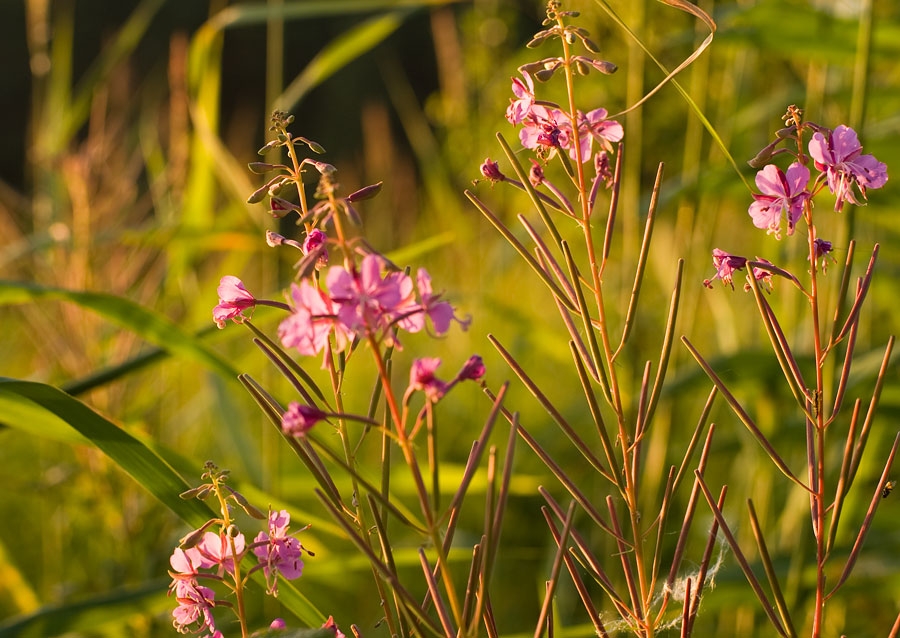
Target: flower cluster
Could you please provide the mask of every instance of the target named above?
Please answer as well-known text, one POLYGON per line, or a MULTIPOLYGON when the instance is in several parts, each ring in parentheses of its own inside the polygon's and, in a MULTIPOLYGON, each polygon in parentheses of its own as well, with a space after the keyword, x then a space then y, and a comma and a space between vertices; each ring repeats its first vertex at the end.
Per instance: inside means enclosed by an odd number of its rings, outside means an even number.
POLYGON ((222 634, 216 628, 212 610, 218 605, 213 589, 199 584, 202 578, 220 581, 227 577, 236 578, 236 566, 251 552, 258 560, 258 564, 249 570, 248 575, 259 569, 264 569, 269 592, 277 596, 277 576, 292 580, 302 575, 303 564, 301 557, 304 549, 300 541, 287 533, 290 517, 286 510, 269 513, 269 532, 260 532, 252 544, 247 545, 244 535, 233 528, 219 532, 197 530, 186 537, 185 546, 177 547, 170 558, 172 582, 169 591, 175 595, 178 604, 173 613, 173 624, 180 633, 208 631, 209 638, 220 638, 222 634))
MULTIPOLYGON (((232 505, 236 505, 252 518, 262 519, 266 516, 249 504, 243 496, 226 485, 229 470, 221 470, 211 462, 207 462, 202 477, 207 482, 182 494, 182 498, 206 499, 212 496, 218 501, 222 516, 208 521, 202 526, 184 537, 171 555, 169 575, 173 578, 168 592, 175 595, 177 605, 172 613, 174 626, 181 633, 203 633, 203 638, 222 638, 222 633, 216 627, 213 609, 219 606, 234 609, 243 623, 242 592, 248 578, 256 571, 263 569, 270 594, 277 596, 277 576, 292 580, 301 576, 303 567, 302 553, 306 551, 298 539, 287 533, 291 518, 286 510, 268 513, 268 530, 260 532, 250 545, 233 522, 231 511, 232 505), (200 584, 202 580, 219 583, 233 592, 237 599, 237 608, 229 601, 217 600, 215 591, 210 587, 200 584), (242 569, 242 563, 249 555, 257 559, 250 569, 242 569)), ((283 621, 276 619, 271 626, 283 625, 283 621)))
MULTIPOLYGON (((750 162, 753 167, 765 163, 780 153, 789 153, 796 158, 785 171, 774 164, 767 164, 758 171, 755 181, 760 193, 754 193, 748 212, 754 225, 779 239, 784 224, 788 236, 792 236, 798 223, 803 217, 812 230, 812 199, 826 187, 835 198, 834 211, 842 211, 845 201, 858 206, 865 203, 867 190, 883 187, 888 178, 886 165, 871 155, 864 155, 856 132, 843 124, 832 130, 812 123, 802 121, 800 108, 790 106, 785 117, 788 127, 779 131, 777 138, 750 162), (797 146, 797 151, 776 148, 783 140, 794 140, 797 146), (814 131, 807 145, 808 155, 803 152, 803 133, 808 130, 814 131), (810 159, 819 173, 813 180, 809 167, 810 159)), ((730 254, 717 248, 712 252, 716 274, 713 278, 733 287, 732 274, 747 263, 747 258, 730 254)), ((830 241, 813 236, 809 259, 822 259, 822 269, 825 270, 828 254, 834 249, 830 241)), ((770 288, 772 272, 779 269, 754 269, 754 277, 764 280, 770 288)), ((772 266, 771 262, 757 258, 757 262, 772 266)), ((705 286, 711 287, 711 279, 703 282, 705 286)))
POLYGON ((598 108, 585 113, 578 111, 574 119, 556 104, 536 100, 533 81, 526 67, 520 69, 523 79, 513 78, 512 90, 515 97, 507 109, 506 116, 510 123, 522 126, 519 137, 522 146, 530 149, 567 150, 571 159, 587 162, 593 159, 593 146, 596 141, 602 151, 612 151, 612 143, 621 141, 624 133, 620 123, 607 119, 608 113, 605 108, 598 108))

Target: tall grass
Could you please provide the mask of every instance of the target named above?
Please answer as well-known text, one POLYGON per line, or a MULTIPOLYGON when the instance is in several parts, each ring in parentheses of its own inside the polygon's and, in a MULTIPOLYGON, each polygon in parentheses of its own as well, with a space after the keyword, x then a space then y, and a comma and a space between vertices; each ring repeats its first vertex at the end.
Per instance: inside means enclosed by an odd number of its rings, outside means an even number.
MULTIPOLYGON (((258 503, 289 508, 295 520, 313 523, 308 544, 317 552, 297 590, 284 601, 311 622, 317 610, 331 609, 340 624, 358 623, 366 635, 381 635, 378 601, 367 588, 367 567, 324 513, 235 376, 247 371, 280 394, 289 391, 235 332, 209 329, 219 274, 238 273, 258 291, 283 289, 290 270, 257 247, 266 222, 244 202, 255 186, 244 169, 248 148, 229 148, 229 131, 243 126, 261 146, 266 118, 274 106, 290 106, 308 126, 362 131, 359 139, 330 141, 317 134, 350 189, 384 179, 387 190, 364 212, 398 262, 427 264, 475 321, 469 334, 440 343, 434 355, 453 361, 479 350, 496 385, 515 376, 485 337, 494 333, 572 423, 587 419, 577 389, 555 383, 571 359, 538 282, 463 196, 485 155, 498 156, 494 131, 513 137, 503 117, 512 69, 530 58, 523 46, 538 25, 542 7, 516 3, 324 2, 210 3, 210 16, 198 30, 161 32, 158 18, 173 5, 159 0, 137 1, 128 21, 111 31, 99 55, 78 78, 73 68, 84 27, 73 3, 26 2, 33 73, 28 122, 6 122, 28 129, 27 183, 4 188, 0 197, 1 376, 67 388, 106 420, 38 384, 0 386, 0 473, 5 487, 0 512, 0 635, 171 636, 166 570, 171 547, 202 512, 175 510, 176 482, 196 477, 207 457, 230 469, 238 487, 258 503), (258 111, 227 122, 224 60, 233 34, 265 31, 267 48, 248 52, 265 88, 258 111), (293 77, 282 78, 294 31, 325 28, 336 35, 293 77), (157 40, 160 63, 138 76, 135 50, 157 40), (125 432, 118 448, 84 444, 113 435, 111 420, 125 432), (376 76, 380 100, 356 89, 376 76), (424 67, 432 74, 425 84, 413 75, 424 67), (353 120, 330 122, 336 110, 353 120)), ((625 166, 619 214, 625 247, 613 259, 631 264, 636 258, 658 160, 666 163, 642 297, 657 300, 634 325, 636 349, 620 362, 625 379, 660 352, 659 336, 647 327, 663 322, 678 257, 685 260, 678 330, 705 352, 721 352, 713 364, 774 443, 803 450, 803 426, 783 417, 788 394, 758 325, 745 319, 756 311, 751 295, 710 294, 699 283, 710 274, 709 248, 716 245, 750 254, 792 250, 744 233, 750 169, 742 163, 764 145, 786 104, 797 103, 816 121, 845 122, 859 130, 868 150, 893 167, 900 161, 896 58, 900 15, 887 3, 861 2, 858 15, 845 16, 806 1, 706 2, 697 3, 718 22, 713 45, 677 77, 693 108, 671 83, 626 118, 625 166), (704 124, 701 113, 743 172, 743 180, 704 124)), ((656 2, 579 2, 584 22, 621 71, 603 84, 585 84, 586 96, 624 109, 667 75, 640 45, 671 70, 708 35, 691 17, 656 2), (632 33, 610 20, 611 8, 632 33)), ((540 484, 563 495, 543 464, 525 447, 517 450, 495 580, 497 624, 510 634, 532 631, 556 547, 538 515, 540 484)), ((781 489, 780 474, 723 403, 710 416, 718 425, 706 472, 754 503, 791 603, 808 598, 806 565, 799 560, 808 531, 791 506, 801 495, 781 489)), ((871 390, 886 337, 898 328, 893 302, 898 263, 897 189, 890 183, 869 206, 836 218, 831 229, 841 262, 851 230, 858 241, 883 245, 850 384, 859 395, 871 390)), ((896 494, 879 509, 860 562, 841 599, 831 603, 827 636, 886 634, 898 611, 896 494)), ((660 493, 669 450, 686 446, 710 384, 685 350, 675 348, 644 465, 646 493, 660 493)), ((723 564, 696 620, 696 635, 768 635, 766 621, 729 551, 722 549, 723 564)), ((445 407, 447 468, 461 470, 485 405, 472 396, 445 407)), ((548 452, 573 464, 547 415, 523 386, 513 382, 506 398, 548 452)), ((891 364, 869 446, 889 450, 900 414, 896 366, 891 364)), ((553 615, 560 636, 593 633, 571 586, 562 585, 553 615)), ((480 183, 476 191, 506 223, 529 205, 524 197, 480 183)), ((724 509, 744 547, 754 546, 742 499, 733 498, 724 509)), ((348 384, 348 402, 366 406, 371 390, 364 370, 348 384)), ((631 270, 606 274, 621 308, 631 291, 631 270)), ((588 493, 602 503, 607 489, 585 470, 572 469, 588 493)), ((803 301, 787 293, 770 298, 780 316, 795 314, 803 301)), ((400 569, 419 570, 414 548, 395 552, 400 569)), ((851 496, 843 516, 860 519, 868 503, 851 496)), ((875 486, 880 470, 862 465, 858 480, 875 486)), ((461 520, 459 535, 480 530, 480 515, 461 520)), ((257 619, 285 613, 281 607, 255 609, 257 619)), ((254 320, 271 329, 276 317, 260 310, 254 320)), ((490 489, 481 475, 470 487, 476 497, 490 489)), ((854 538, 837 537, 837 548, 848 553, 854 538)))

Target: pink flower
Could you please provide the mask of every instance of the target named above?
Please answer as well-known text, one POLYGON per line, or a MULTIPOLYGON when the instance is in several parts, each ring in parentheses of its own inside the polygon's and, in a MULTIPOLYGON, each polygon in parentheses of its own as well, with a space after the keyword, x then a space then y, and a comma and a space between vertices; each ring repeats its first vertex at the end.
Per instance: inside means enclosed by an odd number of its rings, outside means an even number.
POLYGON ((442 398, 447 389, 447 385, 442 381, 435 377, 435 372, 441 363, 441 359, 437 358, 423 358, 414 360, 410 370, 410 384, 406 394, 416 390, 423 391, 429 401, 436 402, 442 398))
POLYGON ((277 578, 279 574, 283 577, 292 580, 301 576, 303 568, 302 556, 303 548, 299 540, 287 534, 287 530, 290 522, 290 515, 285 509, 277 512, 270 512, 268 517, 269 527, 268 533, 260 532, 254 540, 252 552, 256 555, 263 567, 269 591, 277 595, 277 578))
MULTIPOLYGON (((229 573, 234 573, 235 554, 232 553, 231 541, 225 533, 206 532, 196 548, 201 558, 200 568, 220 568, 229 573)), ((245 537, 239 532, 233 539, 234 548, 239 561, 245 550, 245 537)))
MULTIPOLYGON (((608 112, 603 107, 590 111, 586 114, 578 112, 578 143, 581 148, 581 159, 583 163, 592 159, 592 147, 595 140, 599 143, 603 150, 608 152, 613 150, 612 143, 622 141, 624 133, 621 123, 606 119, 608 112)), ((571 125, 566 122, 560 126, 568 133, 568 137, 571 138, 571 125)), ((576 151, 573 144, 569 149, 570 159, 576 160, 576 151)))
POLYGON ((788 235, 793 234, 796 223, 802 215, 804 205, 810 196, 806 189, 810 175, 809 170, 800 163, 796 162, 789 166, 786 175, 779 167, 769 164, 756 174, 756 184, 763 194, 753 194, 754 200, 748 211, 756 227, 767 229, 768 234, 774 234, 776 238, 780 238, 781 221, 783 214, 787 214, 788 235))
POLYGON ((275 618, 270 624, 269 628, 278 630, 286 628, 286 622, 281 618, 275 618))
MULTIPOLYGON (((769 270, 758 267, 753 267, 752 272, 753 277, 762 284, 762 288, 771 293, 773 286, 772 278, 774 274, 769 270)), ((762 258, 757 257, 755 261, 765 264, 773 266, 772 262, 762 258)), ((751 290, 751 286, 749 282, 744 285, 744 290, 748 292, 751 290)))
MULTIPOLYGON (((717 248, 713 250, 713 262, 717 272, 713 279, 721 279, 724 284, 729 285, 734 289, 732 278, 734 272, 745 267, 747 259, 743 257, 730 254, 717 248)), ((703 283, 707 288, 712 288, 712 280, 706 279, 703 283)))
POLYGON ((535 100, 533 81, 527 73, 521 72, 525 82, 517 78, 512 78, 512 90, 517 99, 511 101, 506 113, 506 118, 513 124, 520 124, 530 113, 535 100))
POLYGON ((243 317, 243 311, 255 308, 256 300, 246 289, 239 278, 232 276, 223 276, 217 290, 219 298, 219 304, 213 308, 213 317, 215 322, 220 329, 224 328, 226 320, 231 319, 238 323, 238 317, 243 317))
POLYGON ((341 267, 332 267, 327 276, 327 282, 332 301, 337 305, 337 319, 348 331, 355 332, 363 331, 371 335, 385 335, 390 341, 393 335, 390 330, 390 326, 396 314, 404 315, 403 308, 409 297, 406 291, 411 291, 411 283, 406 282, 409 278, 404 273, 396 273, 392 276, 381 278, 382 259, 370 253, 362 261, 357 271, 348 271, 341 267))
POLYGON ((530 110, 528 116, 522 121, 523 127, 519 134, 521 144, 526 148, 534 149, 539 147, 562 148, 568 148, 570 126, 566 127, 567 117, 561 110, 540 105, 534 105, 530 110))
POLYGON ((857 205, 862 204, 857 199, 852 188, 855 183, 864 200, 868 188, 880 188, 885 184, 888 178, 886 166, 872 155, 861 155, 862 147, 854 130, 841 124, 826 136, 821 132, 816 132, 809 143, 809 151, 815 162, 816 168, 825 172, 829 189, 836 197, 834 211, 841 211, 844 201, 857 205))
POLYGON ((335 319, 335 310, 330 299, 304 279, 299 285, 292 283, 288 300, 292 310, 291 315, 282 321, 278 329, 278 335, 283 346, 296 348, 301 355, 313 355, 323 350, 327 344, 330 334, 334 331, 337 352, 343 350, 353 336, 343 327, 338 325, 335 319))
POLYGON ((316 262, 317 271, 327 265, 329 257, 327 249, 323 248, 328 238, 324 232, 318 229, 313 229, 308 234, 302 245, 302 252, 306 255, 322 247, 322 251, 319 256, 316 262))
POLYGON ((441 293, 434 294, 430 276, 425 268, 420 268, 417 272, 417 286, 421 301, 421 307, 423 312, 431 321, 436 335, 440 336, 446 334, 452 320, 457 321, 465 331, 468 327, 470 320, 461 320, 455 316, 454 309, 449 302, 441 300, 441 293))
POLYGON ((287 410, 282 417, 282 429, 285 434, 291 436, 302 437, 319 421, 325 418, 327 415, 313 406, 303 405, 296 402, 291 402, 287 410))
POLYGON ((177 581, 178 585, 174 589, 178 605, 173 611, 173 624, 179 633, 198 632, 205 629, 212 632, 212 636, 222 636, 216 629, 211 610, 215 605, 215 595, 212 589, 197 585, 195 581, 177 581))

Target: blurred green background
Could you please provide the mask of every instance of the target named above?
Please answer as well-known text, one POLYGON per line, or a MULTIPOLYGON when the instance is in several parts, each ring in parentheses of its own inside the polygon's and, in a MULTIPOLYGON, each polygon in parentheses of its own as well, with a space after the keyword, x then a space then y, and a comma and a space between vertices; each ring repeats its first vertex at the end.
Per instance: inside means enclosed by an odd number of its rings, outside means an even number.
MULTIPOLYGON (((154 310, 288 401, 291 393, 239 326, 210 330, 218 280, 224 274, 239 275, 256 295, 278 299, 291 278, 292 255, 267 248, 263 233, 280 225, 245 199, 261 182, 244 168, 264 142, 268 117, 276 103, 297 115, 293 131, 323 144, 346 192, 384 179, 382 195, 360 205, 367 239, 403 265, 425 266, 473 326, 436 343, 421 334, 407 339, 395 369, 403 371, 414 356, 442 356, 447 377, 474 351, 484 355, 491 388, 513 377, 485 339, 492 333, 508 348, 573 424, 590 423, 566 347, 567 336, 540 282, 464 197, 484 157, 502 158, 495 131, 514 142, 516 133, 503 116, 517 66, 557 51, 524 48, 544 17, 542 3, 507 0, 460 2, 292 2, 24 0, 0 3, 3 140, 0 158, 0 375, 62 386, 133 434, 176 453, 185 479, 196 481, 207 458, 230 470, 249 498, 288 507, 297 523, 314 522, 304 541, 315 553, 297 587, 322 611, 371 635, 384 635, 370 571, 347 543, 336 537, 311 492, 311 482, 234 378, 188 357, 153 355, 155 345, 79 302, 7 283, 113 294, 154 310), (132 372, 85 385, 80 382, 143 354, 149 361, 132 372)), ((640 109, 623 116, 626 157, 617 246, 605 281, 610 306, 625 308, 657 162, 667 165, 634 346, 619 362, 634 394, 645 359, 657 359, 677 258, 685 258, 685 286, 678 327, 716 366, 794 468, 805 464, 803 430, 748 293, 699 285, 712 274, 711 248, 769 259, 804 274, 804 245, 751 232, 748 189, 671 83, 640 109)), ((0 434, 0 636, 172 636, 166 572, 172 549, 188 528, 96 449, 6 427, 0 434)), ((832 128, 843 122, 858 129, 863 146, 895 171, 900 161, 900 5, 862 0, 700 1, 719 24, 714 43, 678 80, 717 130, 748 180, 755 174, 745 163, 772 137, 788 104, 804 107, 808 119, 832 128)), ((712 413, 717 429, 708 482, 730 486, 726 512, 751 555, 744 500, 753 497, 790 598, 800 610, 810 594, 812 544, 804 495, 789 486, 722 402, 712 413)), ((820 235, 832 239, 842 263, 850 235, 859 240, 855 273, 861 274, 874 241, 882 247, 863 323, 851 395, 868 399, 887 336, 896 332, 900 189, 890 180, 867 207, 833 216, 821 205, 820 235)), ((539 513, 538 484, 564 496, 537 458, 520 444, 494 594, 498 624, 504 635, 531 635, 554 547, 539 513)), ((894 497, 883 502, 854 575, 828 608, 827 635, 886 635, 900 608, 900 502, 894 497)), ((619 73, 590 76, 580 84, 582 107, 622 111, 665 76, 597 2, 569 1, 619 73)), ((648 447, 645 485, 651 504, 669 465, 678 462, 711 385, 679 345, 648 447)), ((707 34, 688 15, 651 0, 610 0, 610 5, 663 65, 673 69, 707 34)), ((772 635, 727 550, 713 590, 704 598, 695 635, 772 635)), ((898 427, 898 372, 893 364, 838 545, 847 553, 898 427)), ((515 380, 507 405, 599 503, 609 491, 559 435, 543 410, 515 380)), ((474 386, 458 388, 439 410, 447 467, 462 464, 490 406, 474 386)), ((770 297, 802 356, 809 353, 803 301, 783 284, 770 297)), ((523 194, 481 182, 473 188, 521 236, 514 215, 531 210, 523 194)), ((566 587, 559 594, 557 618, 571 636, 592 634, 577 600, 566 587)), ((364 412, 371 392, 372 371, 362 364, 348 383, 347 406, 364 412)), ((701 507, 689 560, 698 561, 711 516, 701 507)), ((477 490, 459 542, 481 533, 477 490)), ((275 601, 253 610, 259 626, 282 611, 275 601)), ((260 308, 255 322, 274 332, 279 315, 260 308)), ((831 438, 838 464, 847 420, 831 438)), ((838 282, 839 264, 828 270, 830 290, 838 282)), ((505 448, 505 427, 493 439, 505 448)))

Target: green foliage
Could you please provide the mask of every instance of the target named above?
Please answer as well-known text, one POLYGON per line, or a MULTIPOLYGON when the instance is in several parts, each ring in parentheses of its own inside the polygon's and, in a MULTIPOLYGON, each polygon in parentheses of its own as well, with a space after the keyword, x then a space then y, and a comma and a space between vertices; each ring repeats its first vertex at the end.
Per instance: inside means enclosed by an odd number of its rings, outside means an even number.
MULTIPOLYGON (((298 120, 341 130, 343 140, 312 135, 329 149, 328 161, 345 166, 346 190, 384 179, 384 193, 359 207, 390 257, 402 265, 421 261, 445 280, 450 297, 475 318, 471 332, 436 345, 432 356, 453 360, 481 351, 494 385, 514 376, 485 337, 495 334, 565 417, 577 426, 589 419, 576 388, 557 382, 572 360, 540 281, 462 195, 484 157, 501 155, 494 133, 515 137, 503 117, 512 69, 529 59, 523 47, 537 27, 541 8, 516 3, 354 2, 215 3, 187 46, 158 19, 173 3, 145 0, 111 30, 98 57, 79 75, 71 66, 83 49, 81 15, 68 2, 52 3, 42 27, 53 32, 51 43, 28 42, 36 65, 46 52, 50 71, 32 76, 29 122, 5 122, 28 131, 27 184, 5 184, 0 194, 0 309, 3 376, 0 386, 0 479, 11 488, 0 504, 0 636, 169 636, 171 599, 165 599, 167 559, 178 537, 208 515, 198 503, 176 498, 209 457, 234 470, 235 487, 258 504, 289 508, 297 522, 311 522, 315 555, 296 589, 286 588, 276 606, 253 611, 261 624, 279 614, 315 628, 331 612, 344 629, 357 622, 365 636, 384 635, 367 563, 356 559, 345 533, 330 522, 278 436, 235 382, 238 372, 250 372, 280 397, 292 392, 249 347, 247 331, 233 327, 213 336, 209 314, 220 274, 233 272, 274 297, 288 284, 289 265, 256 266, 265 213, 244 203, 256 184, 243 168, 260 144, 271 104, 233 114, 225 87, 240 70, 223 66, 234 34, 279 27, 312 42, 294 79, 266 89, 266 96, 297 105, 298 120), (138 64, 134 51, 156 42, 157 67, 138 64)), ((751 294, 703 290, 711 246, 801 260, 792 248, 744 231, 748 196, 749 160, 775 129, 785 105, 797 102, 815 121, 844 122, 859 129, 868 149, 892 167, 900 166, 895 68, 900 20, 886 3, 861 3, 863 14, 841 17, 810 1, 700 2, 719 24, 712 46, 641 108, 626 115, 625 170, 619 217, 624 240, 611 257, 623 267, 606 275, 613 307, 626 309, 657 161, 667 164, 631 351, 618 362, 633 394, 645 359, 657 360, 678 257, 685 258, 681 312, 675 329, 703 351, 724 353, 711 362, 778 448, 804 449, 803 425, 783 416, 791 399, 776 361, 765 353, 751 294)), ((627 108, 703 42, 689 17, 657 2, 582 3, 583 20, 619 73, 587 90, 613 112, 627 108), (634 35, 610 20, 607 3, 634 35)), ((729 520, 746 520, 742 498, 751 497, 767 530, 775 567, 786 577, 788 602, 801 605, 809 596, 798 555, 809 548, 809 530, 785 507, 805 496, 791 489, 722 401, 712 409, 717 428, 708 471, 730 487, 729 520)), ((498 624, 512 632, 532 631, 555 548, 538 513, 537 485, 564 496, 544 465, 525 447, 518 451, 495 578, 507 599, 497 603, 498 624)), ((884 243, 863 322, 867 336, 850 387, 853 396, 870 394, 887 335, 897 327, 894 309, 900 227, 891 213, 899 199, 893 180, 868 207, 846 212, 825 228, 843 260, 851 227, 861 244, 884 243)), ((829 636, 886 634, 898 610, 896 492, 879 509, 859 564, 831 618, 829 636)), ((676 345, 657 412, 660 429, 647 444, 646 492, 665 483, 664 469, 689 438, 710 386, 687 352, 676 345)), ((698 635, 768 635, 766 621, 729 554, 696 622, 698 635)), ((565 444, 546 412, 525 389, 512 384, 506 402, 592 499, 601 502, 610 491, 565 444)), ((441 477, 451 495, 487 404, 478 396, 442 407, 443 444, 458 473, 441 477)), ((885 457, 900 413, 894 362, 868 444, 885 457)), ((531 206, 527 197, 481 183, 473 189, 505 225, 531 206)), ((572 590, 562 586, 554 616, 559 635, 592 635, 572 590)), ((864 494, 849 497, 843 517, 861 521, 881 470, 875 460, 858 470, 864 494)), ((372 381, 362 372, 344 382, 348 405, 364 413, 372 381)), ((260 50, 241 53, 259 77, 294 51, 272 55, 260 50)), ((768 298, 780 316, 792 316, 804 302, 784 287, 768 298)), ((419 567, 414 547, 401 547, 394 557, 410 574, 419 567)), ((481 517, 466 513, 457 535, 479 535, 481 517)), ((848 555, 854 537, 838 534, 836 552, 848 555)), ((489 487, 479 474, 469 492, 484 495, 489 487)), ((745 548, 754 545, 747 525, 736 531, 745 548)), ((560 225, 563 238, 578 237, 578 227, 560 225)), ((394 489, 409 497, 413 486, 398 479, 394 489)), ((397 353, 396 370, 405 370, 410 353, 397 353)), ((598 543, 597 555, 612 556, 618 548, 598 543)), ((260 310, 255 322, 271 328, 271 317, 260 310)), ((803 453, 784 461, 802 469, 803 453)), ((321 382, 317 361, 306 370, 321 382)), ((621 329, 626 313, 610 319, 621 329)))

